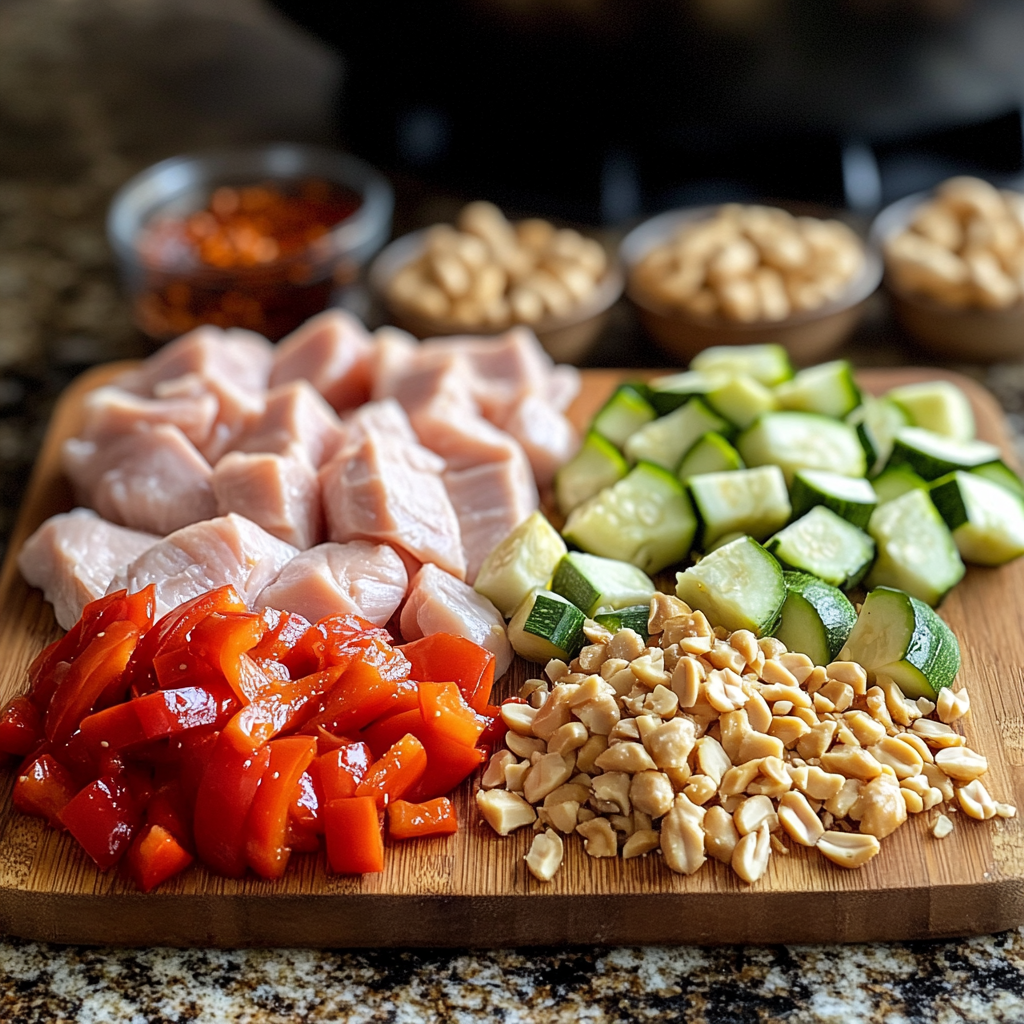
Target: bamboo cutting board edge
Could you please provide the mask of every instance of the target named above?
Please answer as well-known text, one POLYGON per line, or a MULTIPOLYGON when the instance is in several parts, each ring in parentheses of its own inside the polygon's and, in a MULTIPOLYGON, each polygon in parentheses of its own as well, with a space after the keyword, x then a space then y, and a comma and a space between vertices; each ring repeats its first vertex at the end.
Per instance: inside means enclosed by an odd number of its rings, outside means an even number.
MULTIPOLYGON (((566 862, 551 886, 531 879, 521 859, 529 844, 528 829, 501 840, 477 819, 468 783, 455 794, 461 829, 452 839, 389 845, 385 875, 350 879, 327 875, 322 855, 297 857, 282 882, 218 879, 197 867, 145 896, 116 871, 102 876, 69 838, 10 809, 11 770, 0 773, 0 930, 35 940, 126 945, 477 946, 590 943, 594 944, 855 941, 945 937, 1001 930, 1024 922, 1024 837, 1018 821, 975 823, 958 814, 954 836, 936 842, 914 819, 882 843, 882 853, 861 872, 845 872, 802 848, 774 858, 765 880, 745 887, 721 865, 710 863, 691 879, 672 874, 653 857, 631 862, 591 860, 576 840, 566 841, 566 862)), ((1015 600, 1024 590, 1024 563, 997 570, 972 569, 942 609, 964 641, 964 675, 975 702, 967 740, 990 757, 992 788, 998 798, 1024 804, 1024 622, 1015 600)), ((0 576, 0 702, 21 689, 32 656, 57 633, 49 606, 18 575, 15 553, 40 520, 70 506, 70 493, 58 470, 60 442, 79 428, 82 397, 124 366, 104 366, 82 376, 63 396, 53 416, 0 576)), ((860 376, 869 391, 940 375, 957 381, 972 398, 981 435, 1006 447, 1009 439, 995 399, 972 381, 940 371, 906 370, 868 371, 860 376)), ((625 377, 622 371, 584 371, 584 391, 570 412, 577 423, 586 422, 614 384, 625 377)), ((519 658, 502 688, 511 693, 530 672, 519 658)))

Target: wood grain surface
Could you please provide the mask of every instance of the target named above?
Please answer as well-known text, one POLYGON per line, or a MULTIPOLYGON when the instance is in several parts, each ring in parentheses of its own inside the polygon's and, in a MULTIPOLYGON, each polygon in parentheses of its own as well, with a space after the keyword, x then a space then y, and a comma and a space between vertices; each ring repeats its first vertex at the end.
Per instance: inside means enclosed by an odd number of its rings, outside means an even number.
MULTIPOLYGON (((102 875, 69 837, 10 808, 13 769, 0 771, 0 931, 38 940, 132 945, 293 946, 493 946, 581 943, 601 944, 848 941, 942 937, 995 931, 1024 923, 1024 836, 1020 819, 979 823, 955 814, 956 830, 942 842, 931 838, 920 815, 882 842, 882 853, 861 870, 849 872, 794 844, 788 856, 774 855, 764 878, 747 887, 727 868, 712 860, 691 878, 671 873, 655 855, 630 861, 589 859, 576 839, 567 840, 564 866, 550 885, 533 880, 522 861, 533 835, 528 829, 501 840, 475 814, 472 779, 454 795, 461 826, 456 836, 389 845, 384 873, 342 878, 327 873, 323 855, 296 855, 280 882, 221 879, 196 866, 147 895, 136 891, 121 869, 102 875)), ((968 744, 989 757, 988 787, 997 799, 1024 806, 1024 560, 996 570, 973 567, 940 609, 964 648, 962 679, 972 694, 972 712, 965 725, 968 744)), ((88 373, 71 387, 55 412, 0 578, 0 702, 24 688, 26 668, 36 653, 59 633, 48 604, 20 578, 14 559, 22 542, 45 517, 71 507, 71 496, 59 470, 59 443, 78 429, 83 394, 111 377, 117 367, 105 367, 88 373)), ((995 400, 975 383, 951 374, 909 369, 863 372, 862 385, 876 392, 903 382, 941 376, 956 380, 972 399, 981 437, 1008 448, 1007 432, 995 400)), ((583 392, 570 412, 576 423, 585 423, 622 374, 616 371, 585 371, 583 392)), ((519 659, 501 685, 502 695, 511 694, 532 670, 519 659)))

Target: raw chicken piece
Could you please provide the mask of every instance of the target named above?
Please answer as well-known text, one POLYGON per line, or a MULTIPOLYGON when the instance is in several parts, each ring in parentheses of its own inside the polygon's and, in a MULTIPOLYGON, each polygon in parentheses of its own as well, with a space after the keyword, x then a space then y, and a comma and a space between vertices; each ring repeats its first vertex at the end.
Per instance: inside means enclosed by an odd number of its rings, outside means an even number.
POLYGON ((347 447, 319 472, 329 539, 340 542, 356 539, 383 541, 403 550, 422 562, 434 562, 461 578, 465 576, 466 567, 460 539, 458 521, 441 478, 445 465, 441 458, 421 446, 365 426, 362 441, 347 447))
POLYGON ((330 309, 308 321, 278 344, 270 379, 271 387, 305 378, 335 410, 341 411, 357 406, 370 397, 372 347, 369 334, 355 317, 339 309, 330 309))
POLYGON ((344 429, 336 413, 307 380, 297 380, 277 387, 267 393, 265 410, 257 423, 236 442, 235 450, 250 452, 270 452, 281 454, 298 447, 314 468, 318 468, 335 454, 343 439, 344 429))
POLYGON ((63 468, 74 484, 82 502, 96 509, 105 519, 140 530, 162 535, 215 515, 216 505, 211 483, 212 468, 176 426, 160 425, 99 442, 77 438, 66 440, 63 451, 63 468))
POLYGON ((551 484, 556 472, 576 451, 579 445, 578 435, 569 421, 545 399, 531 393, 524 396, 514 407, 509 417, 503 422, 503 429, 518 441, 528 458, 538 485, 543 488, 551 484))
POLYGON ((375 379, 373 394, 374 399, 394 398, 410 415, 433 400, 443 396, 449 401, 466 403, 475 409, 475 402, 472 396, 474 373, 469 363, 459 351, 448 354, 439 353, 440 358, 431 358, 420 349, 414 352, 412 358, 405 359, 401 366, 393 367, 387 375, 381 374, 375 379))
POLYGON ((288 562, 299 553, 296 548, 279 540, 242 516, 231 514, 185 527, 164 538, 131 562, 124 571, 115 576, 108 588, 108 594, 124 587, 135 593, 151 583, 156 585, 156 617, 161 616, 183 602, 220 586, 231 584, 249 607, 288 562))
POLYGON ((434 632, 448 632, 468 638, 493 653, 496 659, 495 672, 496 681, 506 672, 512 660, 512 649, 507 638, 503 616, 491 603, 467 585, 434 565, 425 564, 413 580, 400 620, 403 638, 407 643, 434 632))
POLYGON ((515 439, 480 416, 472 400, 443 394, 436 396, 410 415, 410 422, 422 444, 445 459, 449 469, 460 469, 484 463, 512 459, 521 462, 529 474, 526 456, 515 439))
POLYGON ((217 417, 218 402, 215 396, 205 392, 190 396, 166 398, 152 398, 139 395, 116 386, 104 386, 90 393, 84 401, 84 425, 80 436, 93 440, 129 433, 141 424, 154 426, 165 422, 178 427, 193 445, 200 449, 207 441, 217 417))
POLYGON ((124 528, 108 522, 89 509, 77 508, 71 512, 51 516, 26 541, 18 557, 18 566, 27 582, 43 590, 45 599, 52 604, 56 620, 63 629, 69 630, 79 618, 85 605, 106 593, 111 580, 132 561, 161 539, 156 536, 124 528))
POLYGON ((357 449, 371 432, 406 444, 415 445, 419 442, 404 410, 393 398, 367 403, 343 420, 344 439, 337 454, 357 449))
POLYGON ((410 334, 397 328, 385 326, 374 332, 371 341, 370 375, 371 399, 377 400, 392 394, 392 381, 404 375, 418 358, 421 347, 418 341, 410 334))
POLYGON ((301 553, 285 565, 277 579, 262 592, 256 602, 255 608, 271 607, 301 614, 312 623, 331 614, 354 613, 382 626, 386 624, 403 600, 408 582, 407 573, 400 557, 389 545, 352 541, 345 544, 325 543, 301 553))
POLYGON ((580 372, 576 367, 566 364, 557 364, 552 368, 549 378, 547 396, 552 406, 561 413, 567 410, 579 393, 581 386, 580 372))
POLYGON ((538 507, 538 494, 529 468, 524 459, 512 458, 462 469, 446 471, 443 477, 447 491, 457 515, 467 566, 466 583, 473 584, 484 560, 494 547, 538 507))
POLYGON ((213 472, 212 484, 217 504, 217 513, 223 515, 234 512, 246 517, 276 537, 304 551, 321 541, 323 533, 320 488, 315 469, 309 464, 302 450, 293 447, 283 454, 230 452, 219 461, 213 472))

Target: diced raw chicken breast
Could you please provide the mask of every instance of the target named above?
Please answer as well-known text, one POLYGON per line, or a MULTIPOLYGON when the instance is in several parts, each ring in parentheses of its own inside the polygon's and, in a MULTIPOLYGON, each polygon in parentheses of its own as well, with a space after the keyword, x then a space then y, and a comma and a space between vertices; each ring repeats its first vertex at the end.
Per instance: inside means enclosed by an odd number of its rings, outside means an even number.
POLYGON ((18 566, 28 583, 43 590, 45 599, 52 604, 56 620, 63 629, 69 630, 79 618, 86 604, 104 595, 112 579, 161 538, 125 528, 108 522, 89 509, 80 508, 50 517, 28 538, 18 556, 18 566))
POLYGON ((271 387, 301 379, 308 381, 334 409, 340 411, 357 406, 370 397, 371 366, 372 349, 369 334, 358 320, 346 311, 330 309, 308 321, 278 343, 270 379, 271 387))
POLYGON ((325 543, 301 553, 284 566, 279 576, 259 595, 255 608, 271 607, 301 614, 312 623, 331 614, 354 613, 382 626, 386 624, 403 600, 409 579, 401 559, 391 546, 363 541, 352 541, 345 544, 325 543))
POLYGON ((510 415, 503 423, 503 429, 518 441, 528 458, 538 485, 543 488, 550 485, 556 472, 576 451, 579 445, 578 435, 570 422, 544 398, 531 393, 524 396, 514 407, 510 415))
POLYGON ((390 326, 384 326, 373 333, 371 340, 370 375, 370 397, 375 400, 392 394, 392 380, 403 376, 419 357, 420 345, 416 338, 404 331, 390 326))
POLYGON ((305 455, 312 466, 318 468, 335 454, 342 441, 344 434, 342 423, 332 408, 308 381, 301 379, 275 387, 267 394, 265 410, 253 427, 237 440, 235 450, 250 452, 269 452, 283 454, 298 447, 305 455))
POLYGON ((466 582, 473 584, 483 562, 491 550, 538 507, 538 493, 528 466, 522 459, 505 459, 445 473, 443 479, 457 516, 467 564, 466 582))
POLYGON ((434 632, 448 632, 468 638, 493 653, 496 659, 495 678, 500 678, 507 670, 512 660, 512 649, 508 640, 503 617, 491 603, 467 585, 434 565, 425 564, 413 580, 400 620, 403 638, 407 643, 434 632))
POLYGON ((189 524, 210 518, 216 511, 211 467, 176 426, 161 425, 98 442, 77 438, 66 440, 63 451, 63 467, 75 486, 80 501, 92 507, 106 519, 139 530, 164 535, 189 524))
POLYGON ((231 514, 184 527, 164 538, 132 561, 123 572, 114 577, 108 588, 108 594, 126 586, 133 593, 154 582, 156 591, 156 613, 159 617, 183 602, 220 586, 231 584, 249 607, 288 562, 299 553, 296 548, 279 540, 242 516, 231 514))
POLYGON ((461 578, 465 577, 466 565, 460 539, 458 521, 441 478, 445 465, 441 458, 419 445, 370 428, 360 443, 348 446, 319 472, 329 539, 340 542, 356 539, 367 539, 384 542, 400 548, 422 562, 433 562, 461 578))
POLYGON ((343 422, 344 438, 338 452, 354 450, 359 447, 370 433, 392 438, 397 441, 413 445, 418 444, 418 439, 404 410, 393 398, 367 403, 351 414, 343 422))
POLYGON ((200 448, 207 442, 217 417, 218 402, 215 396, 206 392, 182 397, 154 398, 139 395, 116 386, 104 386, 90 393, 84 401, 84 425, 80 436, 93 440, 129 433, 142 423, 152 426, 164 423, 176 425, 194 446, 200 448))
POLYGON ((410 415, 410 422, 422 444, 445 459, 449 469, 460 469, 488 462, 515 459, 527 465, 526 455, 515 439, 480 416, 471 400, 439 394, 410 415))
POLYGON ((405 361, 401 368, 396 368, 386 377, 382 375, 375 380, 373 395, 374 399, 393 398, 410 414, 436 398, 443 396, 450 401, 461 401, 475 407, 473 396, 473 371, 468 361, 457 352, 437 360, 424 359, 418 350, 413 358, 405 361))
POLYGON ((580 372, 576 367, 566 364, 558 364, 553 367, 549 376, 548 389, 548 398, 552 406, 560 412, 564 412, 579 394, 581 386, 580 372))
POLYGON ((247 518, 278 538, 302 550, 312 547, 322 539, 323 533, 320 488, 316 472, 300 450, 294 449, 283 454, 230 452, 220 459, 213 473, 212 484, 219 516, 234 512, 247 518))

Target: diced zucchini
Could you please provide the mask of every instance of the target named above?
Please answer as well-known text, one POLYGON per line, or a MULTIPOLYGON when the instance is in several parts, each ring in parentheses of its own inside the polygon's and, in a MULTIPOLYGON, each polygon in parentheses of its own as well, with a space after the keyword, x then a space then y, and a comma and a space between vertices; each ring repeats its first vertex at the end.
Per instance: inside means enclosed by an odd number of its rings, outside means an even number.
POLYGON ((484 561, 475 580, 474 589, 491 601, 506 618, 510 618, 529 592, 547 584, 559 561, 567 553, 563 539, 540 511, 535 511, 494 548, 484 561))
POLYGON ((809 574, 787 571, 783 573, 787 591, 780 624, 774 634, 791 651, 807 655, 817 665, 826 665, 833 661, 841 650, 857 620, 857 615, 853 605, 840 590, 809 574))
POLYGON ((618 387, 594 418, 591 424, 591 430, 599 434, 621 449, 629 437, 647 423, 657 417, 654 409, 637 387, 629 384, 625 384, 618 387))
POLYGON ((1000 459, 972 468, 969 472, 982 477, 1019 496, 1024 498, 1024 481, 1000 459))
POLYGON ((875 544, 867 534, 821 504, 812 508, 808 513, 779 532, 766 543, 766 549, 776 557, 785 568, 809 573, 836 587, 847 589, 857 584, 871 566, 875 552, 875 544))
POLYGON ((682 482, 686 483, 689 477, 700 474, 731 471, 745 468, 743 462, 735 448, 721 434, 710 432, 702 436, 688 451, 680 464, 677 475, 682 482))
POLYGON ((889 458, 896 433, 909 424, 907 415, 896 403, 886 398, 876 398, 865 394, 862 404, 853 410, 846 418, 846 422, 855 428, 866 455, 869 475, 875 475, 882 471, 889 458))
POLYGON ((975 438, 975 421, 970 403, 963 391, 950 381, 937 380, 901 386, 890 390, 886 397, 898 404, 906 412, 911 425, 929 430, 939 435, 959 441, 969 441, 975 438))
POLYGON ((781 566, 754 538, 742 537, 704 556, 696 565, 677 575, 676 594, 693 608, 701 610, 713 625, 719 625, 731 631, 748 628, 759 637, 771 635, 777 625, 787 594, 781 566))
POLYGON ((746 375, 771 388, 794 376, 788 353, 781 345, 771 344, 754 344, 756 345, 714 346, 706 349, 695 356, 690 365, 692 370, 707 373, 720 373, 730 376, 746 375))
POLYGON ((878 498, 879 505, 893 500, 914 489, 928 490, 928 482, 924 480, 907 465, 898 465, 885 468, 871 483, 878 498))
POLYGON ((572 511, 563 531, 563 536, 584 551, 629 562, 652 574, 684 558, 689 553, 696 529, 696 520, 691 503, 681 483, 671 474, 660 467, 640 462, 624 479, 604 490, 572 511))
POLYGON ((764 414, 777 408, 778 404, 772 391, 752 377, 738 376, 726 381, 706 394, 705 399, 710 407, 740 429, 746 428, 764 414))
POLYGON ((902 591, 880 586, 867 595, 856 623, 840 655, 841 659, 857 662, 867 670, 870 681, 882 677, 892 679, 907 697, 914 700, 922 697, 935 702, 940 689, 951 685, 960 667, 960 650, 955 636, 943 620, 925 603, 902 591))
POLYGON ((799 469, 824 469, 847 476, 864 476, 866 467, 865 454, 853 428, 841 422, 817 414, 796 412, 767 413, 737 439, 737 449, 748 466, 775 464, 782 468, 788 485, 799 469))
POLYGON ((571 601, 591 618, 599 608, 617 609, 642 602, 648 602, 657 589, 651 579, 641 570, 630 563, 579 552, 571 552, 562 558, 555 569, 550 589, 571 601))
POLYGON ((979 476, 958 471, 936 481, 931 485, 930 496, 935 506, 951 531, 958 550, 965 561, 988 566, 1001 565, 1024 554, 1024 502, 1018 496, 979 476))
POLYGON ((877 558, 866 582, 868 588, 882 586, 898 588, 934 607, 962 577, 965 569, 950 532, 926 491, 914 488, 900 497, 879 506, 872 515, 868 530, 877 547, 877 558))
POLYGON ((701 544, 704 549, 728 533, 741 532, 759 541, 769 536, 787 522, 792 511, 782 471, 776 466, 764 466, 754 469, 696 475, 688 479, 689 490, 701 523, 701 544))
POLYGON ((544 590, 537 590, 528 594, 521 603, 508 626, 508 638, 515 652, 528 660, 544 663, 554 658, 570 661, 586 641, 583 631, 585 616, 577 607, 560 595, 544 590))
POLYGON ((647 424, 626 440, 623 451, 627 459, 632 463, 648 461, 674 472, 683 457, 701 436, 709 432, 731 432, 729 423, 714 413, 698 398, 694 398, 676 410, 647 424))
POLYGON ((865 529, 872 513, 879 501, 872 485, 865 479, 845 476, 822 470, 800 470, 795 473, 790 495, 794 516, 799 517, 818 505, 822 505, 860 529, 865 529))
POLYGON ((659 415, 664 415, 684 404, 695 396, 704 396, 720 384, 724 378, 722 374, 710 374, 692 371, 687 371, 651 380, 648 385, 649 400, 659 415))
POLYGON ((568 515, 573 509, 605 488, 622 479, 628 471, 628 465, 618 449, 609 441, 592 430, 585 438, 578 452, 557 473, 554 486, 557 503, 564 516, 568 515))
POLYGON ((793 379, 777 386, 774 392, 780 408, 795 411, 811 412, 842 419, 861 403, 861 393, 855 382, 851 365, 847 360, 836 360, 807 368, 798 372, 793 379))
POLYGON ((943 437, 923 428, 905 427, 896 434, 888 465, 908 465, 926 481, 931 481, 959 469, 968 470, 1000 459, 1000 453, 996 446, 980 441, 958 441, 943 437))
POLYGON ((649 603, 630 606, 614 610, 598 612, 593 617, 595 621, 613 633, 623 629, 631 629, 639 635, 646 641, 649 637, 648 628, 650 609, 649 603))

